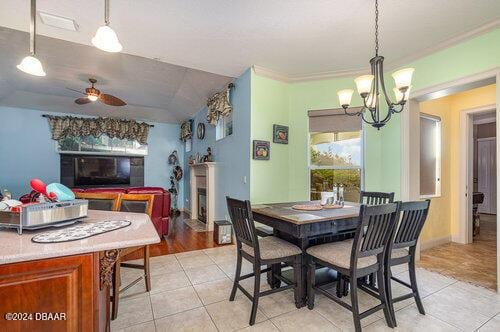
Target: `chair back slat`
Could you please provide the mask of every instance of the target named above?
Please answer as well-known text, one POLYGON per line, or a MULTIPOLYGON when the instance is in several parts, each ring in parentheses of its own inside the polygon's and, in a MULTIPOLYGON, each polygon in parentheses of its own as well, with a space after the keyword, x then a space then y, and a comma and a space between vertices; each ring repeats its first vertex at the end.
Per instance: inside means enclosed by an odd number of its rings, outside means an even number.
POLYGON ((228 197, 226 197, 228 211, 236 236, 237 242, 242 243, 254 248, 258 245, 254 221, 251 210, 251 206, 249 201, 243 201, 235 199, 228 197))
POLYGON ((97 193, 91 192, 76 192, 75 197, 79 199, 83 199, 88 200, 88 208, 93 210, 114 211, 119 211, 119 199, 120 193, 101 192, 97 193))
POLYGON ((391 203, 394 201, 394 192, 389 193, 381 192, 373 192, 361 191, 360 194, 360 203, 363 204, 371 206, 374 205, 379 205, 391 203))
POLYGON ((396 228, 393 244, 392 243, 393 248, 399 248, 415 246, 425 223, 427 217, 430 204, 430 199, 425 201, 418 201, 402 203, 400 208, 401 214, 401 218, 396 228))
POLYGON ((119 211, 126 212, 142 213, 146 213, 152 219, 153 206, 155 195, 153 194, 120 194, 119 199, 119 211))
POLYGON ((354 253, 351 258, 354 265, 356 259, 358 258, 381 254, 385 251, 393 233, 396 222, 396 217, 398 213, 399 203, 389 203, 389 204, 370 206, 362 205, 360 209, 359 224, 354 238, 353 249, 354 253))

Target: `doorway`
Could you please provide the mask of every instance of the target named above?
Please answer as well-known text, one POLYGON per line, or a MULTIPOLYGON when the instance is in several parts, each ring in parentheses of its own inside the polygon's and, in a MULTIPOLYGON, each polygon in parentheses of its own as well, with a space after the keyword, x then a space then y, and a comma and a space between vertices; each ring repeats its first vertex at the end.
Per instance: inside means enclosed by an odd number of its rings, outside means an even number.
MULTIPOLYGON (((472 175, 475 163, 474 154, 478 153, 477 143, 485 151, 481 153, 492 155, 491 150, 497 151, 496 140, 491 140, 492 136, 473 136, 478 133, 482 134, 484 130, 477 126, 488 120, 496 136, 496 104, 498 92, 495 81, 483 80, 484 84, 472 83, 461 87, 455 86, 432 91, 428 90, 423 93, 416 93, 416 98, 410 101, 410 111, 402 125, 403 136, 403 144, 407 149, 402 157, 403 166, 403 175, 407 180, 402 179, 403 191, 411 199, 421 199, 427 195, 431 202, 431 210, 422 234, 420 243, 421 257, 420 266, 461 280, 492 289, 497 289, 497 256, 496 204, 492 204, 488 214, 478 212, 480 229, 477 236, 473 237, 473 192, 478 191, 479 180, 477 174, 472 175), (431 137, 427 134, 422 138, 423 120, 437 119, 436 123, 442 122, 441 144, 438 139, 432 139, 442 149, 429 149, 434 144, 426 143, 431 137), (428 175, 422 185, 421 172, 426 170, 428 175), (422 158, 422 151, 428 154, 427 163, 422 158), (490 138, 483 143, 478 143, 477 139, 490 138), (442 167, 441 176, 435 171, 442 167), (414 151, 420 151, 417 157, 414 151)), ((481 163, 481 176, 486 172, 489 179, 488 186, 482 180, 481 185, 485 185, 490 201, 496 201, 496 157, 494 162, 481 163)))

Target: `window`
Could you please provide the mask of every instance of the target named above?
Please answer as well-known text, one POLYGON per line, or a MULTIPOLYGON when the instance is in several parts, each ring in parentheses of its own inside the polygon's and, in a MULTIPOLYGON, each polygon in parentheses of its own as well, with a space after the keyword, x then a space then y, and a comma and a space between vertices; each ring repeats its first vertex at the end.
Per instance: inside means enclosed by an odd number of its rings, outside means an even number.
POLYGON ((138 155, 148 155, 148 145, 142 145, 136 141, 116 138, 111 138, 105 135, 99 137, 89 136, 79 137, 67 137, 56 142, 56 150, 61 153, 96 154, 115 154, 138 155))
POLYGON ((191 139, 186 139, 185 144, 185 152, 190 152, 192 148, 192 139, 190 138, 191 139))
POLYGON ((441 195, 441 141, 441 118, 425 114, 421 114, 420 117, 420 196, 424 198, 427 197, 436 197, 441 195))
POLYGON ((230 116, 224 117, 220 117, 219 121, 217 122, 216 129, 216 140, 219 140, 224 138, 232 134, 233 130, 233 126, 232 111, 230 116))
POLYGON ((321 191, 331 191, 334 184, 344 185, 344 200, 358 202, 361 188, 362 166, 362 136, 361 131, 352 131, 350 132, 314 132, 310 133, 310 200, 319 200, 321 191))

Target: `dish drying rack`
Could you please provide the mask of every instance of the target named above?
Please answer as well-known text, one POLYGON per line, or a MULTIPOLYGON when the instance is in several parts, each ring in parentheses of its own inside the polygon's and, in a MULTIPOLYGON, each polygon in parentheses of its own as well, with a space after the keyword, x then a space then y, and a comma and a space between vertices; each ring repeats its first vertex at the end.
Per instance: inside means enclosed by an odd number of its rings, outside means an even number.
POLYGON ((75 200, 60 202, 52 202, 28 204, 21 208, 20 212, 10 212, 0 211, 0 228, 15 228, 20 236, 24 229, 29 230, 33 230, 48 227, 59 227, 74 223, 87 216, 88 210, 88 200, 75 199, 75 200))

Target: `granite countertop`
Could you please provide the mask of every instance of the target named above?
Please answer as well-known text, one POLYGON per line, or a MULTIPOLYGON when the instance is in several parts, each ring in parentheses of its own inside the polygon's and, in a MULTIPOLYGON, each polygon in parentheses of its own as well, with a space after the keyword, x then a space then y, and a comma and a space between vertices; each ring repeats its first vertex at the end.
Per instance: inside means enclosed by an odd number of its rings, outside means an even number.
POLYGON ((36 231, 25 231, 20 236, 15 229, 0 229, 0 264, 4 264, 80 254, 152 244, 161 242, 159 236, 148 215, 140 213, 116 212, 89 210, 88 215, 82 222, 87 223, 96 222, 104 220, 128 220, 132 222, 130 226, 80 240, 58 243, 49 243, 43 244, 31 242, 31 238, 38 233, 46 232, 56 228, 47 228, 36 231))

